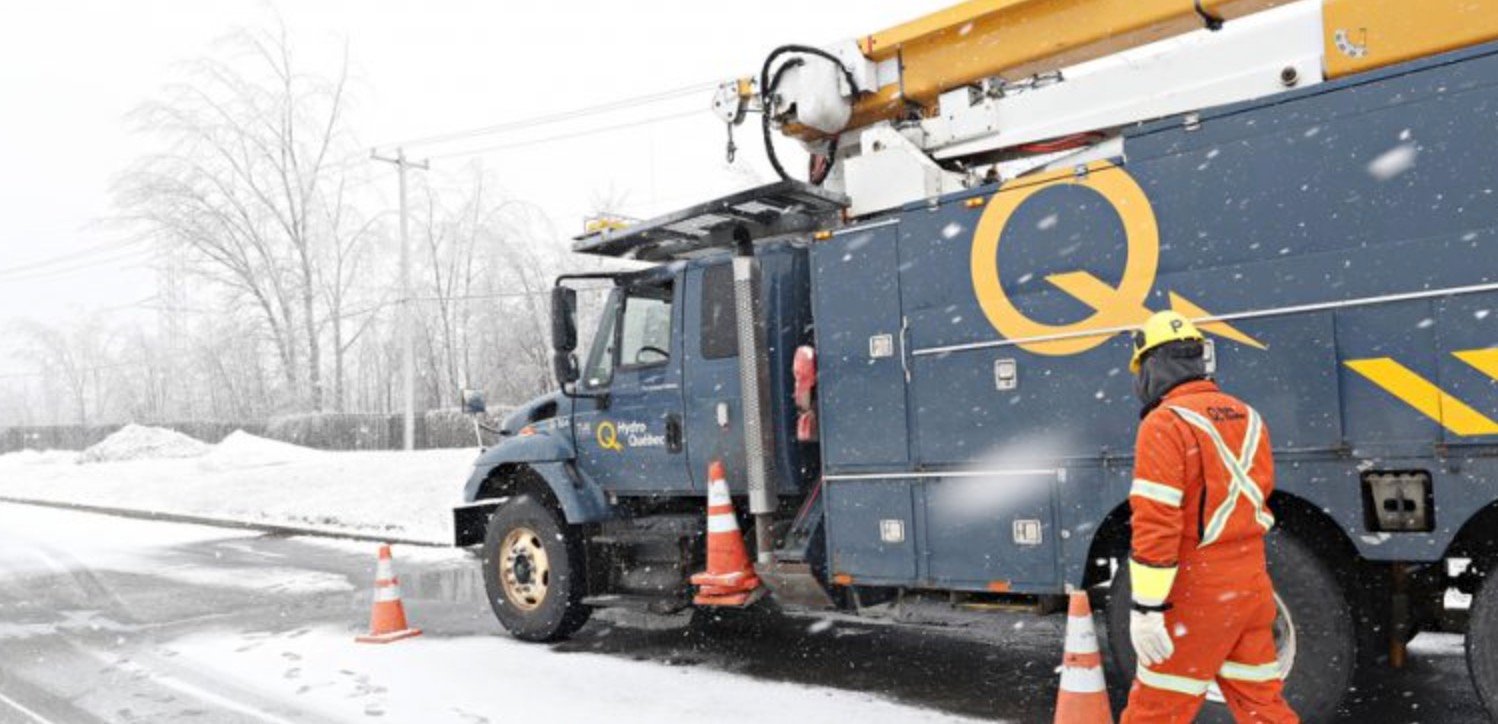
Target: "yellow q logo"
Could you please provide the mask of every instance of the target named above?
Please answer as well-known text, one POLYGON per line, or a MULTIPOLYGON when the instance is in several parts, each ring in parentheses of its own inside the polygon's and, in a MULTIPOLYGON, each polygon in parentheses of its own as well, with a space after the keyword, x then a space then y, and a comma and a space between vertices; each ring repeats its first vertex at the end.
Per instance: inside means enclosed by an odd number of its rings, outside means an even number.
POLYGON ((595 436, 598 443, 603 449, 612 450, 618 452, 623 452, 623 445, 618 441, 616 425, 611 421, 603 421, 598 424, 595 429, 595 436))
MULTIPOLYGON (((986 318, 1005 339, 1018 340, 1017 346, 1033 353, 1055 356, 1079 354, 1105 343, 1117 328, 1141 325, 1152 312, 1144 305, 1157 275, 1159 256, 1159 228, 1150 203, 1142 188, 1129 174, 1108 161, 1089 163, 1084 174, 1067 171, 1009 181, 993 198, 975 229, 970 262, 975 293, 986 318), (1115 288, 1085 270, 1048 275, 1046 281, 1095 310, 1090 316, 1071 324, 1054 325, 1037 322, 1023 314, 1009 298, 1000 280, 998 250, 1005 228, 1015 211, 1035 193, 1062 183, 1082 185, 1098 193, 1112 205, 1122 221, 1127 240, 1127 257, 1121 280, 1115 288), (1093 330, 1109 330, 1095 335, 1084 334, 1093 330)), ((1227 324, 1212 322, 1199 325, 1203 330, 1263 349, 1263 345, 1227 324)), ((1169 294, 1172 309, 1191 319, 1211 316, 1204 310, 1174 293, 1169 294)))

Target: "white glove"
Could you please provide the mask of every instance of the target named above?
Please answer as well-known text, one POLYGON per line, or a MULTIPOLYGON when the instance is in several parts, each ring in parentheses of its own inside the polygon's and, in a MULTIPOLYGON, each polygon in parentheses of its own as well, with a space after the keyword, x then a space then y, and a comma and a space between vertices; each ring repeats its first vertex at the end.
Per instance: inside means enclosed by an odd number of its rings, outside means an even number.
POLYGON ((1146 666, 1153 666, 1163 663, 1173 655, 1174 645, 1166 626, 1164 614, 1160 612, 1145 613, 1135 610, 1130 613, 1130 634, 1133 646, 1140 663, 1146 666))

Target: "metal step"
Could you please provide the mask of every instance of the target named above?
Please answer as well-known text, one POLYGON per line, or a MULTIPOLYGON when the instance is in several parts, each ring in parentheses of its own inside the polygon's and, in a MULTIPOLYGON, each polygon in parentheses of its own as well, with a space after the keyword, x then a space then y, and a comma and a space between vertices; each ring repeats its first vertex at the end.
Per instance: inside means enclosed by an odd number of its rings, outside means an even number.
POLYGON ((786 607, 810 610, 829 610, 835 608, 835 604, 826 590, 812 573, 809 563, 778 561, 771 564, 756 564, 755 572, 774 595, 777 602, 786 607))

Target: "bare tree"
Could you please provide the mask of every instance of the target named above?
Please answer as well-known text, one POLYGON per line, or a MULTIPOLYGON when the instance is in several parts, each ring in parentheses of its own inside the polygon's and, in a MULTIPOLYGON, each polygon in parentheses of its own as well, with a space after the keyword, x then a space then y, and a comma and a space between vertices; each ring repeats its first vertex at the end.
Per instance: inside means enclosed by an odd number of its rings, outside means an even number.
POLYGON ((358 302, 361 285, 371 267, 368 253, 377 240, 384 236, 378 215, 367 215, 347 201, 349 179, 346 174, 320 206, 330 236, 329 242, 320 246, 318 285, 326 312, 326 324, 331 336, 329 344, 333 354, 332 410, 344 411, 347 401, 346 383, 347 355, 350 348, 378 320, 374 314, 385 300, 369 309, 349 310, 350 301, 358 302))
POLYGON ((363 236, 347 224, 345 175, 353 155, 344 123, 347 79, 347 56, 331 79, 301 72, 284 29, 273 32, 239 32, 227 42, 232 58, 206 58, 191 65, 185 81, 167 86, 160 97, 141 106, 133 116, 140 130, 162 138, 164 149, 137 162, 117 185, 117 201, 130 218, 147 226, 168 247, 191 255, 192 270, 229 293, 229 303, 247 303, 257 310, 274 344, 289 398, 310 409, 321 409, 324 395, 322 325, 337 315, 319 303, 319 290, 341 308, 349 266, 340 267, 328 282, 321 267, 329 257, 342 265, 363 236))
POLYGON ((90 412, 99 413, 106 401, 106 389, 103 384, 104 371, 121 366, 111 355, 111 339, 107 327, 96 317, 87 317, 68 327, 49 326, 32 320, 13 323, 13 336, 20 340, 18 357, 30 362, 47 387, 57 388, 65 394, 72 407, 72 416, 78 425, 88 425, 92 421, 90 412))
POLYGON ((425 343, 422 362, 426 393, 432 405, 455 405, 459 388, 478 386, 489 390, 497 401, 517 403, 550 387, 550 347, 547 339, 550 279, 562 266, 562 246, 550 221, 531 204, 515 198, 499 198, 496 185, 477 164, 466 171, 466 180, 457 190, 441 193, 429 186, 418 212, 419 338, 425 343))

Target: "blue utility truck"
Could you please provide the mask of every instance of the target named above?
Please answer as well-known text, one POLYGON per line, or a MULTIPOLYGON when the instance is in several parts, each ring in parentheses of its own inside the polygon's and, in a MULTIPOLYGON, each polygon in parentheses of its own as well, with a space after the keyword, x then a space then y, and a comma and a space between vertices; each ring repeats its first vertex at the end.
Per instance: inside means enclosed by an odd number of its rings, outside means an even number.
POLYGON ((1139 416, 1125 334, 1153 310, 1174 309, 1201 323, 1221 385, 1260 410, 1272 434, 1278 475, 1270 559, 1281 610, 1279 645, 1289 698, 1309 721, 1330 718, 1361 667, 1402 665, 1405 642, 1419 631, 1465 631, 1476 688, 1491 708, 1498 693, 1498 586, 1483 585, 1498 551, 1498 44, 1478 44, 1297 84, 1294 67, 1276 68, 1279 91, 1120 124, 1094 136, 986 157, 999 165, 962 187, 866 211, 857 196, 872 187, 855 179, 889 147, 821 147, 837 166, 823 185, 788 178, 629 227, 581 236, 576 252, 652 262, 643 271, 559 278, 552 304, 559 390, 527 404, 503 423, 503 438, 479 457, 454 518, 458 546, 482 545, 484 575, 498 620, 519 639, 550 640, 573 633, 597 606, 630 606, 666 613, 693 605, 689 575, 703 568, 708 464, 723 460, 764 594, 756 606, 886 616, 914 623, 982 615, 995 604, 1053 613, 1069 590, 1093 591, 1111 646, 1113 675, 1132 673, 1126 603, 1132 444, 1139 416), (592 344, 577 354, 575 283, 612 287, 592 344), (1003 164, 1039 153, 1044 162, 1011 174, 1003 164), (1475 597, 1469 612, 1445 606, 1453 590, 1475 597))

